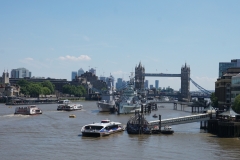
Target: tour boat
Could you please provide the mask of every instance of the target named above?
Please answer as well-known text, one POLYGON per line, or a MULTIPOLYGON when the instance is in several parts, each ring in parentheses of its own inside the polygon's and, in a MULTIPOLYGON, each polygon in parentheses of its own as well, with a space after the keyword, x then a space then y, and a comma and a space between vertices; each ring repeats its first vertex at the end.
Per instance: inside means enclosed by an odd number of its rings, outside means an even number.
POLYGON ((162 130, 161 131, 162 134, 173 134, 174 132, 170 126, 164 126, 164 129, 162 130))
POLYGON ((83 107, 83 105, 79 104, 75 104, 68 100, 63 100, 58 102, 61 104, 58 105, 57 110, 60 111, 68 111, 81 110, 83 107))
POLYGON ((16 107, 15 109, 15 113, 13 114, 18 114, 29 115, 42 114, 42 111, 37 107, 35 106, 37 105, 29 105, 31 106, 23 107, 16 107))
POLYGON ((107 136, 114 133, 123 131, 124 129, 123 125, 121 123, 117 122, 113 122, 109 120, 103 120, 99 123, 94 123, 83 126, 81 130, 82 134, 82 136, 95 136, 99 137, 103 136, 107 136))

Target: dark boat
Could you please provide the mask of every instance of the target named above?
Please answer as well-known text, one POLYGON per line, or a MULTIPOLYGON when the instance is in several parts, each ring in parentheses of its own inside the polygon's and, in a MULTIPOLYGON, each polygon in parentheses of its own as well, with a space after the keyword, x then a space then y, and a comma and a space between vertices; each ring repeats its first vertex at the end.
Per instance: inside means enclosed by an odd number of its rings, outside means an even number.
POLYGON ((152 116, 155 118, 159 117, 155 114, 152 116))

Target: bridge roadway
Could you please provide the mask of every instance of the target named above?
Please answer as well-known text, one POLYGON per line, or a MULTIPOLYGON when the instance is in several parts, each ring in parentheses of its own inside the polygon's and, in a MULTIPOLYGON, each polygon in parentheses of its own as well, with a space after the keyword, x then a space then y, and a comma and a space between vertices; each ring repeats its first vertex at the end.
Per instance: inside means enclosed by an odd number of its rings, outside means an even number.
POLYGON ((174 101, 160 101, 152 100, 148 100, 147 104, 148 103, 171 103, 175 104, 186 105, 190 106, 194 103, 190 102, 186 102, 174 101))
POLYGON ((172 74, 158 73, 145 73, 144 76, 153 77, 181 77, 181 74, 172 74))
MULTIPOLYGON (((174 118, 165 119, 161 120, 161 127, 163 127, 167 125, 176 125, 190 123, 194 122, 205 121, 210 119, 210 114, 206 113, 207 114, 200 114, 187 116, 174 118)), ((154 121, 150 121, 148 122, 150 126, 159 125, 160 120, 156 120, 154 121)))

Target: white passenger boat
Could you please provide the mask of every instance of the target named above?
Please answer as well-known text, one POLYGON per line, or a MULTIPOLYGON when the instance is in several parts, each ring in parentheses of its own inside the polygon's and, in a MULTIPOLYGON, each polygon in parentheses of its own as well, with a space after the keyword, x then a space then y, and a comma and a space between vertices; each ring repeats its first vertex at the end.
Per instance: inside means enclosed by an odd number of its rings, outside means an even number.
POLYGON ((99 123, 94 123, 83 126, 81 130, 82 134, 82 136, 107 136, 114 133, 123 131, 124 130, 124 126, 121 123, 117 122, 113 122, 109 120, 103 120, 99 123))
POLYGON ((75 104, 68 100, 62 100, 58 102, 61 104, 58 105, 57 110, 60 111, 68 111, 81 110, 83 107, 83 105, 79 104, 75 104))
POLYGON ((164 126, 164 129, 162 130, 161 131, 162 134, 173 134, 174 132, 170 126, 164 126))
POLYGON ((58 105, 58 106, 57 110, 60 111, 68 111, 81 110, 83 107, 83 105, 79 104, 62 104, 58 105))
POLYGON ((16 107, 15 109, 15 113, 13 114, 31 115, 40 114, 42 114, 42 110, 37 107, 35 106, 37 105, 29 105, 31 106, 23 107, 16 107))
POLYGON ((61 100, 57 103, 62 104, 67 104, 71 103, 71 101, 67 99, 65 100, 61 100))
POLYGON ((162 101, 169 101, 169 98, 167 96, 163 96, 162 99, 162 101))

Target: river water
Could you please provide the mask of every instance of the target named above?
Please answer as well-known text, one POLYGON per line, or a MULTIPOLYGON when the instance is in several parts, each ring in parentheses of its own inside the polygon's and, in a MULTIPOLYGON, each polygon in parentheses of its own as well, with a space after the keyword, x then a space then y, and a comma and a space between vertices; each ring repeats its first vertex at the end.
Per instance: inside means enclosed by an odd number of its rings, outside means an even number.
MULTIPOLYGON (((39 159, 79 159, 83 160, 106 159, 147 159, 151 160, 160 159, 206 159, 210 160, 233 159, 240 159, 240 138, 219 138, 200 129, 200 123, 198 122, 173 126, 174 135, 129 135, 126 131, 118 133, 105 137, 82 137, 80 131, 82 126, 93 122, 97 122, 107 118, 113 121, 117 121, 126 124, 131 115, 118 115, 99 112, 95 102, 82 101, 77 103, 83 104, 84 109, 80 111, 67 112, 63 111, 57 111, 57 104, 43 105, 37 105, 43 111, 42 115, 29 116, 13 115, 16 106, 7 106, 0 103, 0 160, 11 160, 18 159, 22 160, 39 159), (69 118, 69 114, 75 114, 77 118, 69 118)), ((173 104, 161 104, 162 107, 146 116, 147 120, 154 120, 152 114, 162 114, 162 119, 190 115, 190 108, 185 109, 188 111, 179 111, 173 110, 173 104)))

